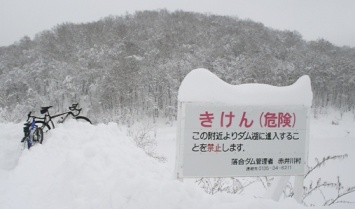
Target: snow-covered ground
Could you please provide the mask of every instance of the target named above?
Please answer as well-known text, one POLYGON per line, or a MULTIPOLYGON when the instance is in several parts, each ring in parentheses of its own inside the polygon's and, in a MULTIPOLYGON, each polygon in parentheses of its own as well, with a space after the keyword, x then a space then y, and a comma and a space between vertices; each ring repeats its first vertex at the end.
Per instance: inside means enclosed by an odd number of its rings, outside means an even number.
MULTIPOLYGON (((93 125, 72 121, 68 122, 45 134, 45 139, 42 145, 36 145, 29 150, 23 149, 20 140, 22 136, 22 124, 0 124, 0 209, 20 209, 25 208, 42 209, 62 209, 66 208, 81 209, 96 208, 109 209, 114 208, 135 209, 150 208, 158 209, 187 208, 239 208, 244 209, 258 208, 262 209, 305 208, 300 204, 296 203, 293 199, 282 199, 278 202, 258 197, 263 191, 247 190, 241 194, 218 193, 214 195, 207 194, 192 180, 179 181, 174 178, 174 173, 176 138, 176 125, 160 123, 152 125, 152 136, 158 141, 156 153, 167 158, 166 162, 162 163, 151 157, 147 156, 145 152, 136 146, 132 137, 128 136, 128 132, 132 134, 134 130, 114 123, 93 125)), ((349 154, 346 159, 329 161, 306 179, 305 185, 309 185, 310 181, 316 182, 320 178, 336 183, 338 175, 344 187, 355 186, 355 150, 355 120, 352 114, 345 115, 341 118, 335 114, 311 118, 310 151, 309 165, 315 165, 315 158, 321 159, 330 155, 338 155, 349 154)), ((313 196, 306 199, 308 205, 314 203, 319 208, 355 208, 355 204, 336 204, 329 207, 318 206, 324 202, 323 195, 336 195, 336 190, 332 191, 324 190, 324 194, 315 192, 313 196)), ((339 200, 355 201, 355 194, 353 193, 339 200)))
MULTIPOLYGON (((284 198, 278 202, 262 198, 266 188, 258 182, 247 187, 237 194, 222 193, 208 194, 192 179, 178 181, 174 172, 176 154, 176 123, 155 123, 147 122, 128 128, 114 123, 93 125, 72 121, 68 121, 45 134, 44 144, 34 146, 30 150, 24 149, 20 141, 22 137, 22 124, 0 124, 0 209, 89 209, 114 209, 118 208, 129 209, 190 209, 234 208, 243 209, 276 209, 305 208, 291 198, 284 198), (135 140, 140 136, 144 139, 155 139, 157 143, 156 151, 146 146, 146 151, 150 149, 150 157, 143 149, 138 147, 135 140), (163 163, 152 156, 165 156, 167 162, 163 163)), ((326 201, 333 199, 355 185, 355 150, 355 122, 354 113, 341 117, 336 114, 317 115, 317 120, 312 115, 310 131, 309 166, 315 166, 317 161, 329 156, 348 156, 343 159, 330 160, 310 174, 305 180, 304 185, 311 190, 317 185, 322 187, 304 200, 307 206, 316 205, 316 208, 325 208, 321 205, 326 201), (329 183, 338 183, 338 178, 342 185, 329 183)), ((256 103, 260 105, 303 105, 310 108, 312 101, 311 83, 308 76, 303 76, 293 85, 286 87, 275 87, 267 85, 253 84, 234 86, 227 84, 205 69, 196 69, 186 76, 179 90, 179 101, 188 102, 202 102, 225 103, 235 105, 246 105, 256 103)), ((355 208, 355 204, 339 203, 326 208, 355 208)), ((355 192, 343 197, 337 201, 355 202, 355 192)))

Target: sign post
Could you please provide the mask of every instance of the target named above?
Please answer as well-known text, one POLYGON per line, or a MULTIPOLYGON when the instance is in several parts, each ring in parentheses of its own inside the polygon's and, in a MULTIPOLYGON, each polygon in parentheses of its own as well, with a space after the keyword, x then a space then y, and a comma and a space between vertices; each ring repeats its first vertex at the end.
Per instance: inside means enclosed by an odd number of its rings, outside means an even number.
MULTIPOLYGON (((300 203, 303 193, 303 176, 307 170, 309 131, 309 120, 310 106, 299 104, 280 103, 280 105, 270 104, 266 102, 243 104, 239 102, 230 102, 224 103, 219 100, 206 101, 193 101, 193 95, 190 99, 179 99, 178 111, 177 152, 176 170, 177 178, 222 177, 253 176, 280 176, 266 193, 265 197, 278 200, 290 177, 295 175, 295 197, 300 203)), ((244 100, 239 95, 235 95, 240 100, 244 100)), ((247 95, 247 91, 242 95, 247 95)))

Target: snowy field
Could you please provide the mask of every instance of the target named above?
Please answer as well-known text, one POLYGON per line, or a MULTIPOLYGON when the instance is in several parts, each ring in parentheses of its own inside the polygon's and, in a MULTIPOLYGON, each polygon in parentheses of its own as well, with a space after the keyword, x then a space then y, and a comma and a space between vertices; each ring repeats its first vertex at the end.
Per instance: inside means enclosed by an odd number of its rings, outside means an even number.
MULTIPOLYGON (((218 193, 214 195, 209 195, 192 180, 179 181, 174 178, 174 171, 176 140, 176 124, 157 123, 151 126, 151 137, 157 140, 156 154, 166 157, 166 162, 162 163, 149 156, 141 149, 137 147, 131 136, 136 132, 132 129, 114 123, 93 125, 69 121, 44 135, 45 139, 42 145, 36 145, 29 150, 23 149, 20 140, 22 136, 22 124, 0 123, 0 209, 49 209, 81 209, 96 208, 109 209, 113 208, 136 209, 149 208, 153 209, 194 208, 206 209, 217 208, 249 209, 254 208, 266 209, 291 208, 306 208, 290 198, 282 199, 278 202, 261 198, 263 188, 256 189, 252 186, 240 194, 218 193)), ((341 118, 336 114, 328 114, 311 119, 310 150, 309 165, 315 165, 315 158, 321 159, 330 155, 349 155, 344 160, 331 160, 307 177, 305 183, 306 187, 312 181, 316 184, 317 180, 321 178, 330 182, 337 182, 337 175, 345 188, 355 186, 355 150, 355 120, 352 114, 345 115, 341 118)), ((308 205, 315 204, 317 208, 355 208, 355 204, 344 204, 340 203, 327 207, 321 206, 325 198, 336 197, 336 189, 330 190, 324 189, 323 193, 316 192, 305 200, 308 205)), ((355 201, 355 194, 353 193, 339 199, 345 201, 355 201)))
MULTIPOLYGON (((90 208, 97 209, 203 209, 278 209, 303 208, 314 205, 318 208, 324 208, 323 204, 334 200, 342 203, 332 204, 329 208, 334 209, 355 208, 355 204, 348 204, 355 201, 355 191, 336 200, 336 198, 355 189, 355 120, 354 113, 341 116, 329 113, 310 117, 310 127, 309 166, 313 167, 324 158, 335 156, 345 156, 340 159, 328 160, 305 178, 304 186, 310 190, 319 187, 305 199, 305 205, 300 204, 291 198, 283 198, 278 202, 262 198, 266 190, 267 181, 271 181, 271 177, 257 181, 234 194, 220 192, 210 195, 196 183, 196 179, 187 179, 182 182, 176 179, 175 167, 177 139, 176 135, 177 123, 153 123, 149 121, 129 128, 114 123, 93 125, 71 121, 59 125, 53 130, 45 134, 44 144, 34 146, 30 150, 24 149, 20 141, 23 135, 22 124, 0 124, 0 209, 86 209, 90 208), (161 161, 162 157, 166 158, 165 163, 161 161)), ((232 105, 242 105, 257 104, 261 106, 302 105, 309 108, 312 103, 311 82, 307 76, 303 76, 293 85, 286 87, 277 87, 259 84, 251 84, 234 86, 227 84, 205 69, 197 69, 187 75, 179 88, 179 101, 188 102, 201 102, 226 103, 232 105)), ((255 182, 255 178, 242 178, 240 182, 255 182)))

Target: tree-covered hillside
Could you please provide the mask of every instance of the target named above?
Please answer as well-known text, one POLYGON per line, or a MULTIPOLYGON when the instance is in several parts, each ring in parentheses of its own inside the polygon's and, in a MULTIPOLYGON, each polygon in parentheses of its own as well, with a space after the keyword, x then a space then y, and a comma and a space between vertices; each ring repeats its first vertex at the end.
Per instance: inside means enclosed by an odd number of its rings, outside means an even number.
POLYGON ((335 46, 323 39, 310 42, 304 41, 298 32, 273 30, 253 21, 229 17, 203 14, 180 11, 172 12, 161 10, 159 11, 144 11, 122 16, 111 16, 95 22, 81 24, 63 23, 50 30, 38 33, 32 41, 28 36, 7 47, 0 47, 0 114, 4 120, 13 121, 23 119, 29 110, 39 110, 40 106, 53 105, 58 112, 65 110, 72 102, 80 102, 81 106, 89 112, 85 113, 96 122, 114 121, 129 124, 146 116, 155 118, 160 117, 175 119, 176 113, 178 88, 185 75, 191 70, 201 67, 209 69, 227 82, 233 84, 252 83, 256 82, 282 86, 291 84, 301 76, 306 74, 311 76, 315 108, 334 107, 344 111, 355 111, 355 48, 335 46))

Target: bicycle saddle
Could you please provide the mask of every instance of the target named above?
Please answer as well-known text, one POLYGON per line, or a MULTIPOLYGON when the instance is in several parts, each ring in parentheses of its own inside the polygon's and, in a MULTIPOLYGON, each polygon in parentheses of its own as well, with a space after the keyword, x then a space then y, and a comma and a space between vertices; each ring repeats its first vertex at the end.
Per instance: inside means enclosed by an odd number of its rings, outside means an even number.
POLYGON ((41 107, 41 111, 40 112, 41 114, 45 114, 45 113, 49 111, 47 110, 53 106, 48 106, 46 107, 41 107))

